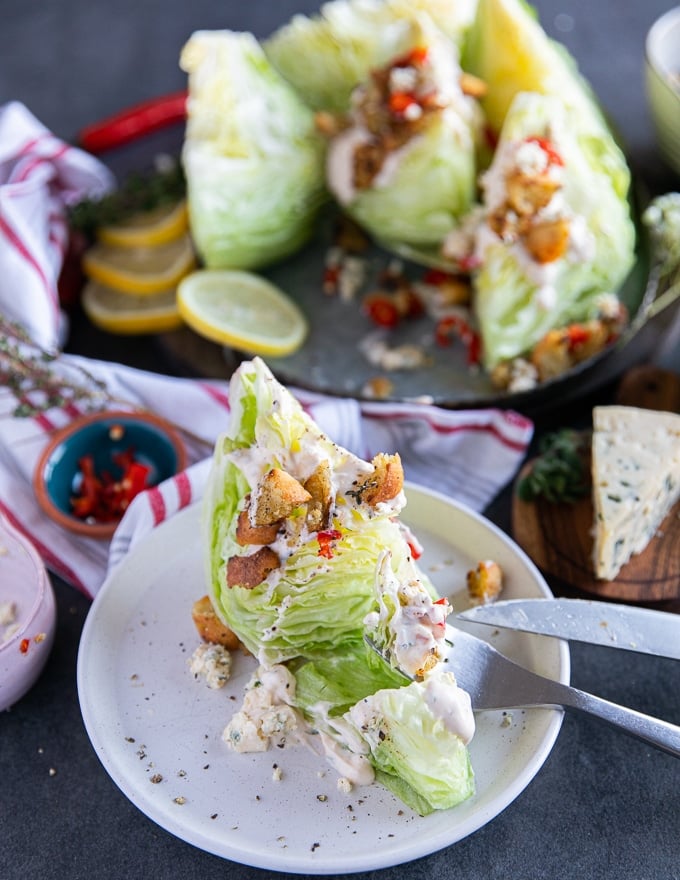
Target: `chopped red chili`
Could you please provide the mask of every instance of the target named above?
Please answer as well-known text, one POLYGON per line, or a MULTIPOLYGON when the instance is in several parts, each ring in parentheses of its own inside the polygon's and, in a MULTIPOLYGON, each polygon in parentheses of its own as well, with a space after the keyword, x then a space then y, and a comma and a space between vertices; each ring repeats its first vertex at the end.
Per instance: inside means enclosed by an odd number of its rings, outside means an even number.
POLYGON ((481 340, 479 335, 465 319, 456 315, 450 315, 440 319, 435 328, 435 340, 438 345, 445 347, 451 345, 454 335, 458 337, 466 347, 468 366, 475 366, 480 362, 481 354, 481 340))
POLYGON ((26 654, 28 652, 30 641, 28 638, 23 638, 20 643, 19 649, 22 654, 26 654))
POLYGON ((407 541, 411 555, 414 560, 418 560, 422 554, 422 549, 418 545, 411 541, 407 541))
POLYGON ((567 329, 568 346, 570 350, 572 350, 582 345, 588 341, 590 337, 589 331, 581 325, 577 324, 572 324, 567 329))
POLYGON ((557 150, 553 142, 547 138, 536 136, 527 137, 527 142, 536 143, 547 155, 549 164, 553 164, 563 166, 565 161, 557 150))
POLYGON ((389 98, 389 108, 392 113, 399 116, 404 114, 411 106, 418 103, 418 102, 414 95, 406 92, 393 92, 389 98))
POLYGON ((106 470, 97 475, 92 455, 84 455, 79 461, 81 481, 78 493, 70 499, 73 514, 81 519, 90 519, 100 522, 114 522, 121 518, 133 498, 148 486, 149 467, 135 460, 134 449, 130 448, 112 456, 113 464, 119 468, 121 476, 116 478, 106 470))
POLYGON ((317 532, 317 539, 319 546, 318 556, 319 555, 329 559, 333 558, 334 542, 340 539, 342 535, 340 531, 332 529, 317 532))
POLYGON ((371 320, 379 326, 391 328, 396 326, 399 322, 400 316, 397 305, 392 297, 387 294, 374 293, 369 295, 364 299, 363 308, 371 320))

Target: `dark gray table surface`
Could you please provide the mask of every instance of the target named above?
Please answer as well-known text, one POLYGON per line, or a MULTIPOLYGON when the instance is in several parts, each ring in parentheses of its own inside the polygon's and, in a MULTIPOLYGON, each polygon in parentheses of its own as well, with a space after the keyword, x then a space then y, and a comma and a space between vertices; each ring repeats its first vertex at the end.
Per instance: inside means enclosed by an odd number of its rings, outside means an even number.
MULTIPOLYGON (((75 674, 78 640, 90 603, 68 586, 55 579, 59 615, 56 641, 48 666, 33 691, 0 718, 0 880, 34 878, 146 878, 191 877, 245 880, 277 875, 213 857, 168 834, 150 821, 119 791, 100 764, 88 740, 79 711, 75 674)), ((567 714, 554 749, 531 784, 501 815, 459 844, 410 864, 356 876, 409 880, 424 878, 616 878, 620 880, 668 880, 680 878, 680 762, 589 718, 567 714)), ((181 46, 195 29, 233 28, 265 36, 295 13, 317 9, 311 0, 222 0, 98 0, 2 0, 0 26, 0 103, 17 98, 59 136, 73 141, 80 127, 138 101, 185 86, 177 61, 181 46)), ((679 185, 657 152, 643 85, 644 36, 653 19, 673 5, 667 0, 542 0, 537 5, 543 25, 573 52, 626 141, 631 165, 652 193, 673 190, 679 185)), ((613 700, 680 724, 680 666, 672 661, 573 645, 572 684, 613 700)), ((174 369, 146 340, 107 341, 98 355, 168 372, 174 369)), ((680 336, 675 328, 666 336, 660 360, 680 371, 680 336)), ((488 516, 507 529, 509 498, 506 491, 489 507, 488 516)), ((585 418, 594 400, 588 399, 567 415, 571 419, 585 418)), ((87 350, 86 330, 78 327, 72 348, 87 350)), ((137 155, 130 149, 127 161, 133 165, 137 155)), ((595 399, 607 400, 608 388, 595 399)))

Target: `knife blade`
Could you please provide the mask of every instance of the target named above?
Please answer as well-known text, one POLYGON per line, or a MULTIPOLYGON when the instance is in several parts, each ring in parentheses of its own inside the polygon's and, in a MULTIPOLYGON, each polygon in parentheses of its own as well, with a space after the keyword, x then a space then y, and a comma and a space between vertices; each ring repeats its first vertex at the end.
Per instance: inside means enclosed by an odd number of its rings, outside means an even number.
POLYGON ((680 659, 680 615, 644 608, 594 600, 562 598, 501 600, 469 609, 456 615, 461 620, 534 633, 676 659, 680 659))

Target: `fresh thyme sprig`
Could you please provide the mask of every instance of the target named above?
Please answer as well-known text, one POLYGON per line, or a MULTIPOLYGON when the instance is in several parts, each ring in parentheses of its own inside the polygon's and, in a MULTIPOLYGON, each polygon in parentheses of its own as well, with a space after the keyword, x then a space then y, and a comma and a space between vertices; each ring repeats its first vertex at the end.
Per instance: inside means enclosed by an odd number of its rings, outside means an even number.
POLYGON ((136 214, 150 211, 162 205, 177 201, 184 197, 186 190, 186 184, 181 163, 167 156, 167 162, 161 162, 150 171, 131 173, 123 180, 120 187, 99 199, 86 199, 74 205, 69 212, 69 222, 72 228, 81 232, 89 237, 93 236, 97 227, 116 224, 136 214))
POLYGON ((519 497, 525 501, 533 501, 540 497, 555 503, 561 502, 572 503, 587 494, 590 489, 587 455, 590 443, 590 436, 588 432, 580 432, 570 429, 563 429, 546 435, 539 444, 539 453, 525 476, 519 480, 517 488, 519 497))
POLYGON ((105 384, 80 365, 69 364, 69 370, 55 369, 59 354, 49 352, 35 345, 22 325, 9 319, 0 312, 0 386, 13 396, 15 404, 11 413, 14 417, 23 418, 33 417, 54 408, 62 408, 67 405, 78 403, 88 411, 101 409, 108 405, 122 403, 109 393, 105 384))

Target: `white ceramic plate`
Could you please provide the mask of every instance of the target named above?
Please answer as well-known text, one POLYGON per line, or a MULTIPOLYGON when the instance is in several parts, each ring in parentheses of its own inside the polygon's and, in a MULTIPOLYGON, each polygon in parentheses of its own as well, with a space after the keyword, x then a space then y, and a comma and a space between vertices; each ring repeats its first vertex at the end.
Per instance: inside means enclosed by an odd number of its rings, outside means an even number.
MULTIPOLYGON (((343 793, 337 789, 337 774, 317 756, 301 747, 247 755, 233 754, 221 740, 221 732, 241 702, 243 688, 255 665, 251 657, 235 655, 234 676, 223 690, 211 690, 191 675, 187 662, 199 641, 190 616, 192 602, 206 592, 199 533, 200 511, 196 505, 180 513, 141 541, 108 579, 94 603, 84 629, 78 657, 78 685, 83 718, 93 746, 112 779, 143 813, 174 835, 206 851, 251 866, 294 873, 337 874, 384 868, 430 854, 473 833, 507 807, 531 781, 549 754, 561 724, 562 712, 551 709, 480 713, 470 752, 478 786, 475 796, 456 808, 420 818, 378 784, 343 793), (283 776, 274 780, 275 764, 283 776)), ((533 564, 504 534, 484 518, 439 495, 409 486, 405 519, 425 545, 421 565, 458 611, 466 607, 465 572, 482 558, 493 558, 504 568, 506 598, 550 596, 549 589, 533 564)), ((566 682, 570 674, 567 643, 509 631, 493 637, 496 647, 539 672, 566 682)), ((478 626, 477 633, 488 636, 490 628, 478 626)))

